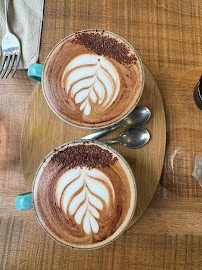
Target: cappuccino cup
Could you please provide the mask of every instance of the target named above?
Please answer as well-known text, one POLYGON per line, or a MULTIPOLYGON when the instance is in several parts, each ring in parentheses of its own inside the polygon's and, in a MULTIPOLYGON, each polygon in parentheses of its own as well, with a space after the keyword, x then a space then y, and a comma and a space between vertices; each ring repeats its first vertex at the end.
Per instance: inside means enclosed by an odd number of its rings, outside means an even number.
POLYGON ((102 30, 85 30, 70 35, 63 39, 52 49, 47 58, 44 65, 35 63, 29 66, 28 71, 28 76, 38 81, 41 81, 43 93, 48 105, 56 115, 66 122, 77 127, 88 129, 101 129, 116 124, 127 116, 136 106, 142 94, 144 86, 144 72, 141 60, 134 48, 125 40, 116 34, 102 30))
POLYGON ((17 196, 15 201, 17 210, 33 208, 36 217, 39 223, 46 233, 54 240, 62 245, 73 249, 86 250, 98 249, 111 243, 119 237, 126 229, 132 220, 136 206, 137 196, 137 192, 135 180, 132 172, 126 160, 115 150, 109 146, 97 141, 81 140, 76 140, 65 143, 47 155, 41 163, 35 175, 32 188, 32 192, 25 193, 17 196))

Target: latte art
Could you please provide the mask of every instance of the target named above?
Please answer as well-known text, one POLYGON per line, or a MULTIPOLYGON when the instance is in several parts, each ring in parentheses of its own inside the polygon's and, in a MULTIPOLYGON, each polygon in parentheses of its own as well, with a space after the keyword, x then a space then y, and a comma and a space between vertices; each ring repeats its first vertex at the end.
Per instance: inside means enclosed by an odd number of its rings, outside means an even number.
POLYGON ((45 159, 39 170, 35 179, 33 191, 33 205, 37 217, 44 230, 56 240, 61 243, 74 248, 85 249, 91 249, 104 246, 117 238, 125 229, 128 225, 133 215, 136 203, 136 197, 134 179, 131 171, 126 163, 119 154, 98 142, 84 141, 80 141, 67 144, 61 147, 45 159))
POLYGON ((57 184, 55 197, 58 205, 63 211, 67 215, 73 216, 76 223, 83 226, 83 230, 88 234, 92 233, 97 233, 99 230, 99 222, 100 214, 99 212, 104 210, 107 211, 109 207, 113 206, 115 195, 113 186, 109 178, 105 174, 100 171, 96 169, 80 169, 78 168, 67 171, 58 181, 57 184))
POLYGON ((132 111, 137 104, 141 96, 143 90, 144 78, 142 65, 140 60, 133 48, 123 40, 112 33, 101 31, 88 30, 83 32, 71 35, 59 43, 50 54, 44 66, 42 83, 43 93, 51 109, 61 118, 71 124, 86 128, 102 128, 117 123, 132 111))
POLYGON ((85 115, 89 115, 92 109, 93 103, 101 105, 102 103, 102 110, 107 109, 116 99, 118 95, 120 88, 120 83, 119 76, 115 68, 108 60, 101 56, 93 55, 89 54, 85 54, 77 57, 72 60, 68 65, 64 72, 63 78, 65 86, 67 93, 71 93, 71 98, 74 98, 76 104, 80 104, 80 109, 85 115))

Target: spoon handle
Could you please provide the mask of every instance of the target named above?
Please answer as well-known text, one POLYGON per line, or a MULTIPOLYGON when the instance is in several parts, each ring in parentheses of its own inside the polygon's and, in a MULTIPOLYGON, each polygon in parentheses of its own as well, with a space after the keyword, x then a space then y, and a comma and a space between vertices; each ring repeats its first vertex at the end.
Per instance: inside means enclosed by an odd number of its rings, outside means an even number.
POLYGON ((115 139, 100 140, 99 139, 100 142, 108 144, 119 143, 118 138, 113 138, 115 139))
POLYGON ((81 139, 96 139, 101 137, 109 132, 113 129, 115 128, 112 127, 108 127, 100 130, 97 130, 97 131, 86 136, 81 139))

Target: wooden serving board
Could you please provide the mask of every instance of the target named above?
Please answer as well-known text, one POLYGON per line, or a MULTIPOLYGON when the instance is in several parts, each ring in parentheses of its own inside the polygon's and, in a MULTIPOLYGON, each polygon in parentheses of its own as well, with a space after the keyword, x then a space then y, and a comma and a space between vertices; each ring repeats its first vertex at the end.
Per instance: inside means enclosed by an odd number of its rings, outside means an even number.
MULTIPOLYGON (((143 213, 152 199, 161 175, 162 168, 164 160, 166 139, 166 128, 164 108, 160 92, 154 78, 145 66, 145 85, 143 94, 138 105, 147 106, 151 111, 152 115, 148 123, 143 126, 151 133, 151 139, 146 145, 138 149, 129 149, 117 144, 111 145, 118 151, 119 151, 128 162, 131 167, 135 177, 137 186, 137 208, 133 219, 131 225, 135 223, 143 213)), ((56 116, 48 106, 43 96, 41 84, 37 83, 30 100, 25 117, 21 137, 21 165, 27 189, 31 190, 34 176, 38 166, 46 155, 55 148, 68 141, 81 138, 94 131, 77 128, 66 123, 56 116)), ((124 128, 121 127, 102 137, 104 139, 117 137, 124 128)))

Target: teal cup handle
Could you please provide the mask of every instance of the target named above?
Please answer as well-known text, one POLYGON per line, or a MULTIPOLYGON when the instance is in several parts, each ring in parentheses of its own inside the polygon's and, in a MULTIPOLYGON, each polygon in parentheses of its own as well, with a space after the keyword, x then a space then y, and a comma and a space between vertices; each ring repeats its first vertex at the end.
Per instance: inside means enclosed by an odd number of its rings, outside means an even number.
POLYGON ((26 192, 28 193, 21 194, 16 197, 15 200, 16 209, 19 210, 23 210, 33 208, 32 201, 32 192, 26 192))
POLYGON ((37 81, 41 82, 42 73, 44 65, 36 63, 32 64, 28 67, 28 70, 27 75, 33 79, 37 81))

